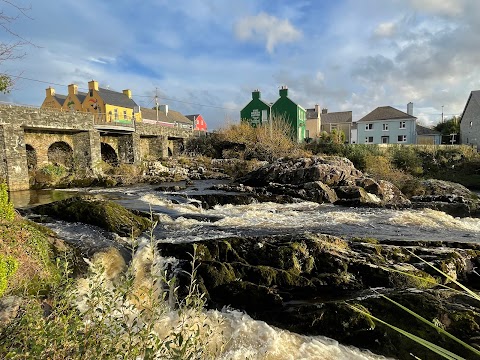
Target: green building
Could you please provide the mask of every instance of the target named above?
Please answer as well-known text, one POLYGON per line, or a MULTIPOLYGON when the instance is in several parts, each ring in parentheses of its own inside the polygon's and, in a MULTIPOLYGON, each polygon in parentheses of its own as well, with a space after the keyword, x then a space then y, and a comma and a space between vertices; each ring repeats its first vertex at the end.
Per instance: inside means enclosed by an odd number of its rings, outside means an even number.
POLYGON ((261 99, 261 94, 259 90, 254 90, 252 93, 252 99, 240 112, 240 117, 242 121, 247 121, 250 125, 255 127, 260 125, 264 123, 268 123, 270 114, 270 105, 262 100, 261 99))
POLYGON ((281 119, 289 123, 292 129, 292 137, 295 141, 299 142, 303 142, 306 136, 306 110, 302 107, 291 100, 288 96, 288 89, 286 86, 282 86, 279 91, 280 98, 273 104, 272 109, 272 114, 274 118, 281 119))
POLYGON ((273 119, 281 119, 290 124, 292 131, 292 138, 298 142, 303 142, 306 136, 306 110, 302 107, 292 101, 288 96, 288 89, 286 86, 282 86, 279 91, 280 98, 272 105, 261 100, 261 94, 259 90, 252 91, 252 99, 240 112, 240 117, 242 121, 246 121, 253 126, 258 126, 262 124, 268 124, 271 110, 273 119))

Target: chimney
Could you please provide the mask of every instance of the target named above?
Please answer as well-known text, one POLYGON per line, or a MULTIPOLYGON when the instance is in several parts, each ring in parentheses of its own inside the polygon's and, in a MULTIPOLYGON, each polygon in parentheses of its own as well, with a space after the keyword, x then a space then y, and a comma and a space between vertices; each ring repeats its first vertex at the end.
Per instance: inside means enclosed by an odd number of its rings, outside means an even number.
POLYGON ((68 91, 69 95, 77 95, 78 93, 78 86, 75 84, 72 84, 68 85, 68 91))
POLYGON ((288 95, 288 87, 286 85, 282 85, 279 91, 280 98, 281 97, 287 97, 288 95))
POLYGON ((322 110, 322 114, 327 114, 328 113, 328 109, 327 108, 323 108, 322 110))
POLYGON ((132 98, 132 94, 130 89, 126 89, 122 91, 124 95, 125 95, 129 98, 131 99, 132 98))
POLYGON ((257 89, 253 91, 252 94, 252 99, 260 99, 261 97, 261 95, 260 90, 257 89))
POLYGON ((54 88, 50 87, 46 89, 46 96, 53 96, 55 95, 55 91, 54 88))
POLYGON ((165 113, 165 115, 168 115, 168 105, 160 105, 159 109, 165 113))
POLYGON ((410 101, 407 105, 407 114, 413 116, 413 103, 411 102, 410 101))
POLYGON ((98 91, 98 82, 94 80, 93 80, 88 83, 89 90, 94 90, 98 91))
POLYGON ((317 104, 315 104, 315 113, 318 114, 319 114, 319 105, 317 104))

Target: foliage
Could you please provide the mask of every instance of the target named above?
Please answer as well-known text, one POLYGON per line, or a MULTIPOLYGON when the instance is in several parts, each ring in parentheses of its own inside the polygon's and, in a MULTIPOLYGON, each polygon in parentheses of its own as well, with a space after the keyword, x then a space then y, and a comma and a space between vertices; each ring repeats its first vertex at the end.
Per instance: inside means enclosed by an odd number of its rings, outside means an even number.
POLYGON ((15 211, 13 203, 9 200, 8 189, 7 185, 3 182, 4 183, 0 183, 0 219, 3 219, 8 221, 12 221, 15 217, 15 211))
POLYGON ((320 136, 320 143, 329 143, 340 144, 344 144, 345 142, 346 137, 344 132, 340 130, 339 132, 337 129, 333 129, 330 134, 325 131, 322 132, 320 136))
POLYGON ((415 148, 408 146, 403 146, 393 146, 388 148, 388 154, 391 158, 392 164, 398 169, 402 170, 415 176, 419 176, 423 174, 422 162, 415 148))
POLYGON ((439 132, 443 135, 458 134, 460 131, 460 122, 461 118, 457 116, 455 116, 443 122, 439 123, 434 126, 434 130, 435 130, 439 132))
POLYGON ((68 172, 66 168, 62 165, 46 164, 48 165, 46 165, 40 169, 40 172, 44 174, 52 177, 57 179, 67 175, 68 172))
POLYGON ((18 266, 18 262, 14 258, 0 254, 0 297, 2 296, 7 288, 8 282, 10 278, 14 275, 17 270, 18 266))
POLYGON ((70 278, 52 291, 50 313, 45 314, 39 302, 33 297, 27 300, 22 316, 16 318, 7 326, 0 329, 0 354, 1 358, 20 359, 26 358, 51 359, 144 359, 196 359, 213 358, 221 349, 213 344, 215 327, 220 323, 208 319, 206 314, 202 311, 205 301, 203 296, 199 292, 195 277, 197 269, 195 261, 196 255, 192 256, 189 292, 183 301, 175 302, 175 278, 167 279, 166 274, 156 262, 155 246, 146 245, 139 250, 133 262, 125 272, 114 278, 107 276, 108 271, 100 261, 91 262, 91 273, 88 278, 75 281, 70 278), (140 258, 145 261, 136 262, 140 258))

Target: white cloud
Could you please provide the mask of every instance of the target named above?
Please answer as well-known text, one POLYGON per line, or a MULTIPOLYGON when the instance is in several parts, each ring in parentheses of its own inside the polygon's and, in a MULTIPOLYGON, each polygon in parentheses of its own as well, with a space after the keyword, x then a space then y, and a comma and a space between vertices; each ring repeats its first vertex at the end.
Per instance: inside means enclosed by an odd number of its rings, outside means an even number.
POLYGON ((391 22, 386 22, 379 24, 377 28, 374 30, 374 34, 380 37, 389 37, 395 34, 396 31, 396 27, 395 23, 391 22))
POLYGON ((435 14, 441 15, 454 16, 462 15, 464 11, 466 2, 465 0, 411 0, 412 5, 417 9, 435 14))
POLYGON ((273 53, 275 47, 279 44, 293 42, 301 38, 302 33, 292 25, 288 19, 281 19, 263 12, 255 16, 250 16, 240 19, 235 25, 235 33, 238 39, 245 41, 249 40, 254 41, 265 41, 266 48, 269 53, 273 53))

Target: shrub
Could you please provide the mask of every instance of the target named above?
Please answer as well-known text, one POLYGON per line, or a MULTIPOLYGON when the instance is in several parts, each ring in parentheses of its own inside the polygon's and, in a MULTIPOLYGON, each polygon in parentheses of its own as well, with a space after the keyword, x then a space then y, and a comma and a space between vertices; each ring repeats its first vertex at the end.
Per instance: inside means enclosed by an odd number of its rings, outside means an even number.
POLYGON ((9 256, 5 256, 0 254, 0 298, 4 293, 7 288, 8 281, 16 271, 18 267, 18 262, 13 258, 9 256))
POLYGON ((418 155, 417 151, 413 147, 405 146, 399 145, 401 146, 393 146, 388 148, 388 153, 392 160, 392 164, 398 169, 402 170, 412 175, 417 176, 422 175, 423 171, 421 158, 418 155))
POLYGON ((66 168, 62 165, 47 164, 39 170, 45 175, 47 175, 53 178, 57 178, 57 179, 65 176, 68 172, 66 168))
POLYGON ((12 221, 15 217, 15 210, 13 204, 9 199, 8 193, 8 189, 7 185, 3 182, 4 183, 0 183, 0 219, 4 219, 8 221, 12 221))

